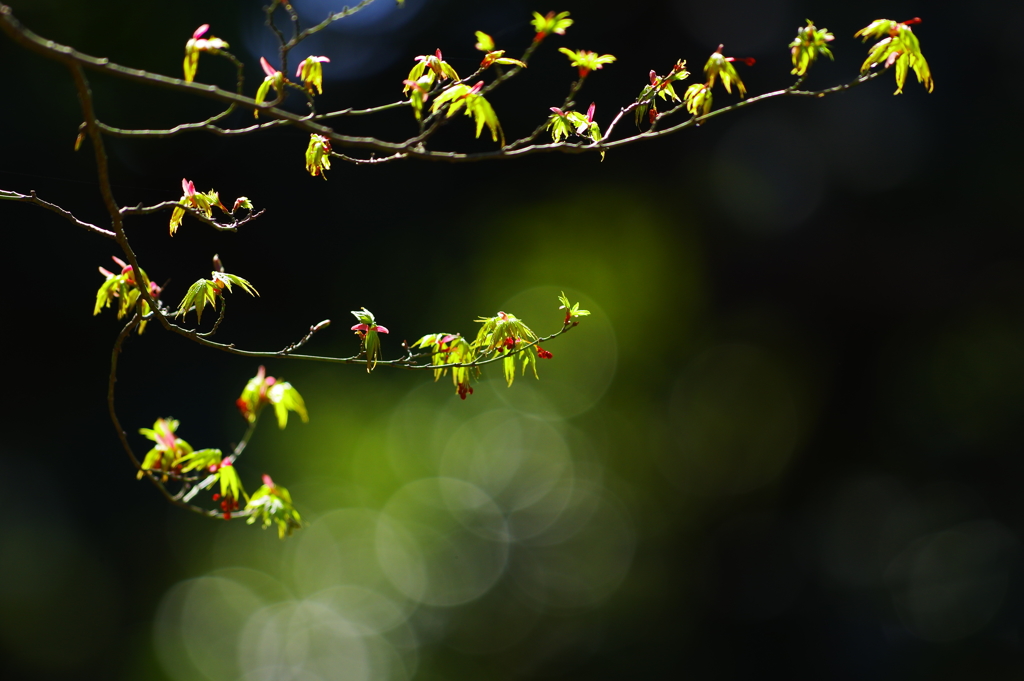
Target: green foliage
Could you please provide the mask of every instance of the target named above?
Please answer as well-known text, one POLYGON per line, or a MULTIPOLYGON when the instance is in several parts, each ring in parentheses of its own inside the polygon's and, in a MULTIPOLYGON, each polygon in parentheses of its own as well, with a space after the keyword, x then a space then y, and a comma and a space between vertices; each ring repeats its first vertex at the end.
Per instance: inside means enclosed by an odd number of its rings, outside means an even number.
POLYGON ((684 94, 684 101, 688 112, 695 116, 701 115, 705 115, 710 112, 713 101, 713 97, 711 87, 705 83, 694 83, 689 86, 684 94))
MULTIPOLYGON (((285 79, 283 73, 273 68, 265 58, 261 57, 260 62, 265 74, 265 78, 258 89, 255 98, 255 103, 259 105, 263 104, 270 89, 273 88, 275 92, 275 98, 282 96, 285 79)), ((255 109, 252 114, 258 118, 259 109, 255 109)))
POLYGON ((329 58, 322 56, 311 56, 300 62, 295 76, 300 79, 308 94, 313 94, 314 88, 318 94, 322 94, 322 88, 323 70, 322 63, 329 62, 329 58))
POLYGON ((175 435, 180 422, 171 418, 161 418, 156 420, 152 429, 142 427, 138 432, 156 444, 145 456, 137 476, 140 480, 147 471, 160 471, 164 477, 170 472, 180 472, 183 459, 193 453, 193 449, 187 442, 175 435))
POLYGON ((572 323, 576 324, 576 318, 583 316, 589 316, 591 313, 587 310, 583 310, 579 309, 580 302, 571 305, 563 291, 558 298, 561 304, 558 309, 567 311, 565 317, 563 324, 566 325, 572 323))
POLYGON ((255 423, 262 408, 268 404, 273 405, 279 428, 284 429, 287 424, 289 410, 297 413, 303 422, 308 422, 308 416, 304 401, 296 389, 289 383, 266 375, 265 367, 261 365, 256 375, 248 381, 236 403, 241 415, 250 423, 255 423))
POLYGON ((533 373, 537 378, 536 367, 537 352, 535 344, 520 350, 518 346, 535 342, 540 339, 535 333, 513 314, 499 312, 496 316, 477 319, 482 325, 473 344, 474 349, 490 353, 506 353, 503 363, 504 374, 507 384, 511 386, 515 377, 515 363, 518 356, 524 375, 528 367, 533 369, 533 373))
POLYGON ((170 236, 174 235, 179 227, 186 212, 185 208, 190 207, 198 211, 208 218, 212 218, 214 206, 224 213, 232 213, 240 207, 252 210, 252 205, 248 198, 242 197, 236 201, 232 211, 228 211, 219 198, 219 193, 212 189, 206 193, 200 193, 195 190, 195 186, 193 182, 183 178, 182 183, 183 196, 179 199, 179 205, 174 208, 169 225, 170 236))
POLYGON ((211 279, 201 279, 197 281, 190 287, 180 303, 175 316, 185 317, 194 306, 197 322, 201 322, 201 315, 207 303, 216 308, 218 300, 218 296, 222 296, 225 289, 231 293, 233 284, 237 285, 251 295, 258 297, 258 293, 247 280, 229 273, 214 271, 211 279))
POLYGON ((498 142, 500 136, 500 144, 504 147, 505 139, 499 121, 491 105, 479 92, 483 86, 483 80, 471 87, 461 83, 456 83, 442 92, 434 101, 431 108, 434 113, 447 104, 448 108, 446 116, 451 117, 460 110, 464 108, 465 115, 472 117, 476 125, 476 135, 478 139, 485 124, 491 132, 493 142, 498 142))
POLYGON ((895 64, 895 74, 897 89, 894 94, 901 94, 909 69, 913 69, 918 81, 931 93, 935 87, 928 64, 921 51, 920 43, 909 25, 919 23, 921 19, 916 17, 906 22, 897 22, 885 19, 877 20, 855 33, 853 37, 861 37, 865 42, 869 39, 881 39, 870 48, 868 55, 861 67, 861 73, 865 73, 878 64, 883 64, 887 68, 895 64))
POLYGON ((249 498, 245 508, 250 514, 247 523, 252 525, 257 519, 261 520, 263 529, 267 529, 272 522, 277 524, 279 537, 283 539, 302 527, 301 517, 294 507, 288 489, 275 484, 269 475, 263 475, 263 485, 249 498))
MULTIPOLYGON (((415 342, 411 347, 431 350, 431 364, 437 365, 452 364, 471 364, 477 360, 476 351, 473 344, 468 343, 460 334, 435 333, 426 335, 415 342)), ((471 375, 479 376, 480 371, 478 367, 440 367, 434 370, 434 377, 436 381, 451 369, 453 383, 460 398, 465 399, 467 394, 472 394, 473 390, 470 384, 471 375)))
POLYGON ((202 52, 208 52, 215 55, 220 49, 229 47, 228 43, 216 37, 202 38, 209 29, 209 24, 202 24, 193 34, 192 38, 186 43, 184 60, 183 64, 184 78, 187 82, 192 82, 196 75, 199 57, 202 52))
POLYGON ((645 86, 636 100, 637 104, 634 110, 635 123, 639 128, 644 118, 648 118, 652 122, 657 113, 655 97, 668 101, 680 102, 680 98, 675 91, 673 83, 686 79, 690 74, 685 68, 686 64, 685 60, 679 60, 666 76, 659 76, 654 70, 650 71, 650 84, 645 86))
POLYGON ((330 140, 326 137, 312 133, 305 154, 305 159, 306 169, 313 177, 320 176, 326 180, 325 170, 330 169, 330 159, 331 147, 330 140))
POLYGON ((481 63, 481 68, 487 68, 494 64, 517 66, 521 68, 526 68, 527 64, 520 60, 503 56, 506 50, 495 50, 487 53, 481 63))
MULTIPOLYGON (((722 53, 724 45, 719 45, 718 49, 710 56, 704 68, 704 72, 707 78, 708 90, 712 88, 719 77, 727 92, 731 94, 732 85, 735 84, 741 98, 745 96, 746 89, 733 64, 738 59, 731 57, 725 57, 722 53)), ((740 59, 751 66, 754 62, 752 58, 740 59)))
POLYGON ((488 34, 481 31, 475 31, 475 36, 477 41, 474 46, 477 50, 487 53, 492 52, 495 48, 495 44, 493 38, 488 34))
MULTIPOLYGON (((112 260, 121 267, 121 272, 116 274, 102 267, 98 268, 100 273, 106 278, 97 291, 93 315, 97 315, 103 309, 109 307, 114 298, 118 299, 117 318, 122 318, 139 306, 140 315, 144 317, 150 313, 151 309, 148 302, 141 298, 132 267, 120 259, 112 256, 112 260)), ((145 272, 140 269, 141 285, 148 288, 152 298, 157 299, 161 292, 161 288, 149 280, 145 272)), ((144 330, 148 320, 142 319, 137 328, 140 335, 144 330)))
POLYGON ((351 311, 359 323, 350 328, 360 337, 362 350, 366 357, 367 362, 366 366, 368 374, 374 369, 381 356, 379 333, 389 334, 389 330, 375 322, 374 315, 364 307, 359 311, 351 311))
POLYGON ((610 64, 616 61, 616 57, 610 54, 600 55, 594 52, 584 50, 574 51, 563 47, 558 50, 568 57, 572 66, 577 67, 580 78, 585 78, 591 71, 600 69, 606 64, 610 64))
POLYGON ((434 55, 420 55, 415 57, 416 63, 410 71, 405 83, 404 93, 408 94, 409 90, 413 88, 415 83, 419 83, 424 90, 429 91, 436 79, 457 81, 461 80, 454 68, 444 60, 440 49, 437 49, 434 55))
POLYGON ((222 450, 218 449, 207 448, 196 450, 186 455, 181 458, 181 472, 185 473, 190 471, 203 469, 212 472, 216 471, 219 467, 223 458, 222 450))
POLYGON ((244 497, 247 498, 245 493, 239 476, 233 465, 229 460, 221 463, 217 470, 216 475, 220 485, 220 494, 228 499, 236 501, 244 497))
POLYGON ((552 33, 560 35, 564 35, 567 28, 573 24, 573 20, 569 18, 570 13, 567 11, 556 13, 552 11, 543 16, 535 11, 531 22, 536 32, 533 42, 539 42, 552 33))
POLYGON ((554 113, 549 117, 546 127, 551 133, 553 141, 557 143, 571 135, 575 135, 595 141, 600 141, 602 137, 600 128, 594 121, 595 104, 592 103, 586 115, 575 111, 563 111, 555 107, 549 109, 554 113))
POLYGON ((835 38, 827 29, 819 29, 815 27, 812 21, 808 18, 806 27, 799 27, 797 36, 789 45, 791 51, 792 61, 794 67, 791 73, 798 76, 804 76, 819 56, 827 56, 831 61, 834 56, 826 44, 835 38))

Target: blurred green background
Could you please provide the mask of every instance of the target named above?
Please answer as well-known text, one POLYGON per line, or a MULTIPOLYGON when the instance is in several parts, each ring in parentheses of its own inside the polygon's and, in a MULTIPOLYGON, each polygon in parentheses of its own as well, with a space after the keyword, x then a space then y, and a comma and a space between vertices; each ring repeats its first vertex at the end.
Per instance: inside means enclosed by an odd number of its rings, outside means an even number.
MULTIPOLYGON (((238 466, 250 491, 264 471, 289 488, 309 525, 284 543, 252 526, 203 520, 170 507, 130 469, 106 416, 104 381, 117 327, 112 314, 88 315, 111 246, 32 206, 0 204, 9 272, 3 335, 8 376, 0 451, 0 670, 16 679, 351 680, 662 677, 727 678, 807 671, 828 679, 1020 678, 1024 595, 1021 555, 1024 410, 1024 239, 1020 214, 1022 94, 1014 83, 1016 35, 1024 9, 986 0, 961 9, 916 2, 638 0, 632 3, 409 0, 401 12, 381 0, 370 10, 321 34, 302 53, 329 55, 322 108, 371 105, 395 100, 413 57, 439 48, 460 73, 475 68, 474 30, 485 30, 514 55, 530 40, 529 12, 568 9, 577 23, 491 100, 510 139, 529 130, 562 100, 574 74, 556 46, 616 54, 619 61, 590 76, 577 108, 594 101, 602 127, 644 86, 650 68, 663 73, 680 57, 696 72, 716 45, 759 62, 741 72, 752 94, 790 84, 787 43, 808 16, 834 32, 836 61, 817 64, 807 84, 815 88, 852 79, 865 52, 851 34, 875 18, 925 18, 916 30, 937 81, 932 96, 912 81, 898 98, 890 76, 834 98, 767 102, 666 139, 596 157, 538 157, 485 164, 334 165, 326 183, 303 172, 304 135, 286 130, 235 140, 196 134, 161 142, 109 141, 114 187, 121 204, 178 199, 181 176, 229 197, 245 194, 268 213, 238 234, 219 234, 189 219, 172 241, 163 215, 133 220, 130 232, 141 262, 174 302, 218 252, 229 270, 253 281, 262 298, 235 297, 218 337, 253 348, 283 348, 322 318, 336 320, 308 349, 328 354, 353 352, 347 311, 366 305, 388 329, 384 355, 430 331, 476 333, 471 319, 506 309, 545 334, 561 324, 555 296, 562 289, 594 314, 548 347, 555 356, 509 390, 491 367, 466 402, 425 374, 275 361, 267 371, 292 382, 305 396, 312 422, 280 432, 266 423, 238 466)), ((16 16, 41 35, 126 65, 178 75, 184 41, 204 22, 248 64, 252 90, 260 56, 273 54, 258 2, 12 0, 16 16)), ((80 117, 67 70, 19 49, 0 38, 0 188, 37 192, 92 222, 104 220, 89 153, 71 151, 80 117)), ((153 329, 126 345, 119 385, 120 415, 136 447, 146 447, 136 429, 173 415, 192 445, 228 448, 245 429, 232 403, 258 363, 208 351, 153 329)), ((110 124, 156 128, 209 116, 214 105, 94 76, 99 116, 110 124)), ((400 110, 343 130, 401 139, 414 131, 411 116, 400 110)), ((438 136, 442 149, 491 149, 460 119, 438 136)), ((228 84, 229 68, 204 56, 198 79, 228 84)), ((307 21, 343 5, 333 0, 298 0, 307 21)))

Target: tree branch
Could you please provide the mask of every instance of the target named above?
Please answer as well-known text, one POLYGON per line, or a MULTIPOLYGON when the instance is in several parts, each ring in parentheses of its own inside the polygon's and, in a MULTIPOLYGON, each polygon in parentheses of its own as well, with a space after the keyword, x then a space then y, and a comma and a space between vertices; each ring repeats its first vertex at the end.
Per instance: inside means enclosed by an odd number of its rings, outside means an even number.
POLYGON ((47 209, 65 218, 74 224, 91 232, 110 239, 116 239, 115 233, 92 224, 80 220, 69 211, 56 205, 39 198, 33 190, 27 195, 8 190, 0 190, 0 200, 7 200, 19 202, 31 203, 47 209))

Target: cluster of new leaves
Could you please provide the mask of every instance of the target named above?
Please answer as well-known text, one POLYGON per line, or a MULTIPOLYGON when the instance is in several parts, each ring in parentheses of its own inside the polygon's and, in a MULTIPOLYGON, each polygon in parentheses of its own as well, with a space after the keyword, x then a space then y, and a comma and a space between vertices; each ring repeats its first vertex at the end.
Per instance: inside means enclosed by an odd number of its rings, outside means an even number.
POLYGON ((684 101, 688 112, 695 116, 700 115, 706 115, 711 109, 713 102, 712 90, 716 82, 720 80, 728 93, 732 92, 733 85, 735 85, 741 98, 746 95, 746 88, 735 68, 734 62, 741 61, 749 66, 755 63, 754 58, 746 58, 726 57, 723 53, 724 45, 719 45, 718 49, 710 56, 704 67, 705 82, 691 84, 684 94, 684 101))
POLYGON ((477 41, 474 48, 486 53, 480 65, 480 69, 485 69, 495 64, 515 66, 526 68, 526 64, 520 60, 504 56, 506 50, 495 50, 496 46, 492 37, 484 32, 476 31, 475 34, 477 41))
POLYGON ((258 297, 258 293, 247 280, 232 274, 221 271, 212 271, 210 279, 200 279, 191 285, 179 305, 176 316, 184 317, 190 311, 194 309, 197 318, 197 322, 201 322, 201 317, 206 305, 209 304, 216 309, 218 301, 222 299, 225 289, 230 293, 233 285, 237 285, 251 295, 258 297))
POLYGON ((454 68, 444 60, 441 50, 437 49, 434 55, 419 55, 414 58, 415 63, 404 83, 403 93, 409 96, 415 117, 419 120, 422 116, 422 110, 430 95, 435 80, 446 80, 459 81, 460 79, 454 68))
POLYGON ((326 181, 326 174, 323 172, 331 168, 330 159, 331 147, 330 140, 326 137, 315 134, 311 134, 310 139, 305 156, 306 170, 314 177, 321 175, 326 181))
POLYGON ((204 52, 215 54, 229 46, 227 42, 215 37, 202 38, 210 28, 209 24, 204 24, 195 30, 191 39, 186 43, 184 63, 183 62, 184 79, 188 82, 193 82, 197 71, 199 56, 204 52))
POLYGON ((357 311, 351 312, 359 322, 351 328, 361 340, 361 351, 365 354, 367 373, 372 372, 381 356, 381 350, 379 334, 388 334, 389 330, 385 327, 377 324, 372 313, 364 307, 357 311))
POLYGON ((577 68, 580 78, 586 78, 591 71, 600 69, 606 64, 610 64, 616 61, 616 57, 610 54, 600 55, 597 53, 586 50, 580 50, 576 51, 563 47, 558 50, 568 57, 572 66, 577 68))
POLYGON ((794 67, 791 73, 798 76, 804 76, 819 56, 826 56, 832 61, 834 56, 826 44, 834 40, 834 36, 826 28, 818 29, 809 18, 806 26, 798 29, 798 34, 789 45, 791 52, 792 62, 794 67))
POLYGON ((570 13, 567 11, 556 13, 552 11, 544 15, 534 12, 533 14, 532 25, 535 31, 534 42, 540 42, 549 35, 553 34, 564 35, 567 28, 573 24, 573 20, 569 18, 570 13))
POLYGON ((552 114, 549 118, 546 126, 550 131, 554 142, 559 142, 573 134, 580 137, 590 139, 596 142, 601 140, 601 129, 594 120, 596 104, 592 102, 585 115, 576 111, 564 111, 556 107, 551 107, 552 114))
POLYGON ((265 367, 261 365, 256 375, 248 381, 241 395, 236 401, 236 405, 243 417, 251 424, 255 424, 263 407, 269 405, 274 409, 279 428, 284 429, 287 424, 289 410, 297 413, 303 422, 308 422, 308 416, 304 401, 296 389, 289 383, 266 375, 265 367))
POLYGON ((210 220, 213 214, 213 208, 216 207, 225 214, 234 215, 240 208, 251 212, 253 208, 250 200, 246 197, 239 197, 234 203, 230 211, 222 204, 218 191, 212 190, 205 193, 196 192, 194 182, 182 178, 182 185, 183 194, 172 212, 169 224, 169 230, 171 237, 175 234, 183 219, 187 208, 191 208, 197 211, 210 220))
POLYGON ((690 75, 686 68, 686 60, 678 60, 669 73, 664 76, 660 76, 653 70, 649 71, 650 84, 644 87, 636 101, 635 120, 638 127, 646 116, 652 125, 658 113, 655 99, 660 98, 667 101, 679 102, 680 98, 675 91, 673 83, 683 80, 690 75))
MULTIPOLYGON (((283 90, 286 79, 282 72, 272 67, 265 57, 260 57, 260 63, 265 75, 265 78, 259 87, 253 100, 259 105, 263 104, 272 87, 276 96, 275 100, 280 100, 283 96, 283 90)), ((259 110, 257 109, 253 111, 254 117, 258 118, 259 110)))
POLYGON ((477 360, 475 344, 471 344, 459 334, 437 333, 424 336, 415 342, 411 347, 431 350, 431 365, 441 365, 434 370, 435 381, 447 373, 450 367, 452 374, 452 379, 458 394, 463 399, 474 391, 470 384, 471 375, 479 376, 480 372, 479 367, 467 366, 453 366, 449 367, 443 365, 469 365, 477 360))
POLYGON ((267 529, 271 523, 277 523, 279 538, 283 539, 302 527, 300 515, 293 505, 290 494, 287 489, 276 484, 269 475, 263 474, 262 479, 263 483, 248 500, 245 509, 250 515, 246 523, 253 524, 257 519, 261 520, 263 530, 267 529))
POLYGON ((212 500, 219 503, 219 514, 226 520, 231 519, 243 500, 247 503, 238 516, 248 516, 250 524, 259 517, 265 530, 272 522, 278 525, 279 534, 282 538, 301 526, 301 517, 294 507, 287 489, 274 484, 269 476, 263 475, 263 484, 251 497, 246 493, 233 463, 248 443, 262 409, 269 405, 273 407, 280 429, 286 427, 288 411, 295 411, 305 423, 308 418, 303 398, 290 383, 266 375, 265 367, 260 366, 257 375, 248 381, 236 403, 249 428, 244 440, 230 455, 225 456, 220 449, 209 448, 196 450, 176 433, 180 422, 171 418, 158 418, 152 428, 142 428, 139 432, 154 444, 142 461, 138 475, 140 479, 147 474, 156 475, 164 483, 171 477, 183 483, 179 496, 184 503, 190 502, 199 492, 217 485, 220 490, 212 494, 212 500), (194 473, 206 473, 201 478, 194 473))
POLYGON ((880 39, 877 43, 870 48, 868 56, 862 65, 861 72, 865 73, 878 64, 882 64, 887 68, 895 65, 895 75, 897 86, 896 94, 902 93, 908 70, 912 68, 919 82, 930 92, 935 88, 929 66, 922 53, 919 41, 910 26, 921 22, 919 16, 904 22, 900 22, 884 19, 877 20, 855 33, 855 37, 862 37, 865 42, 869 39, 880 39))
POLYGON ((580 303, 571 304, 563 291, 558 299, 561 304, 558 309, 566 311, 563 326, 569 326, 570 324, 574 326, 578 324, 578 317, 587 316, 591 314, 588 310, 584 310, 579 308, 580 303))
POLYGON ((296 78, 299 78, 307 92, 312 96, 314 88, 318 94, 322 94, 322 90, 323 70, 322 63, 329 63, 330 59, 324 56, 311 56, 300 62, 296 74, 296 78))
MULTIPOLYGON (((133 268, 122 260, 112 255, 112 260, 122 269, 116 274, 102 267, 97 268, 106 279, 97 291, 93 315, 97 315, 103 309, 109 307, 114 299, 118 299, 117 315, 119 319, 124 317, 135 309, 140 300, 140 293, 133 268)), ((161 292, 161 288, 149 279, 144 271, 140 269, 141 285, 149 290, 150 295, 154 300, 158 298, 161 292)), ((143 318, 138 325, 138 334, 143 332, 147 322, 145 318, 150 312, 149 303, 143 299, 140 306, 140 314, 143 318)))
MULTIPOLYGON (((456 391, 462 400, 474 392, 470 382, 471 377, 479 376, 478 362, 496 358, 502 358, 505 379, 510 387, 516 375, 516 360, 518 356, 523 375, 529 367, 537 377, 536 359, 550 359, 553 354, 539 346, 540 338, 514 314, 499 312, 493 317, 485 317, 475 320, 483 325, 471 343, 459 334, 441 333, 427 334, 410 346, 431 351, 431 364, 435 366, 434 373, 435 381, 451 370, 456 391)), ((579 309, 579 303, 571 305, 563 293, 559 298, 563 308, 567 310, 562 329, 577 325, 576 317, 590 315, 589 311, 579 309)))
POLYGON ((503 147, 505 143, 504 136, 496 114, 490 103, 479 93, 485 82, 479 81, 472 87, 461 83, 457 83, 446 89, 434 99, 431 109, 435 113, 447 104, 447 118, 456 114, 460 109, 464 109, 465 115, 473 118, 476 125, 476 135, 478 139, 485 124, 491 132, 493 142, 498 140, 503 147))

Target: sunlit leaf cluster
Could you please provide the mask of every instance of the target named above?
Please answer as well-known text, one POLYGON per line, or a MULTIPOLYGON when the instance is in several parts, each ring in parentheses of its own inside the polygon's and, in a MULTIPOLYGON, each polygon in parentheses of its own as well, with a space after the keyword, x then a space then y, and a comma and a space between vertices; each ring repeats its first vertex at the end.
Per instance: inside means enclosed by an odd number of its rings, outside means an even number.
POLYGON ((635 121, 638 127, 646 116, 651 124, 657 115, 656 97, 667 101, 679 102, 680 98, 675 91, 673 83, 686 79, 691 74, 685 69, 686 60, 678 60, 669 73, 664 76, 660 76, 653 70, 649 71, 650 84, 644 87, 637 99, 634 111, 635 121))
POLYGON ((236 401, 236 405, 243 417, 250 423, 255 423, 263 407, 270 404, 274 409, 279 428, 284 429, 287 424, 289 411, 297 413, 303 422, 308 422, 308 415, 303 398, 291 384, 267 375, 265 367, 261 365, 256 376, 248 381, 241 395, 236 401))
MULTIPOLYGON (((141 317, 146 317, 150 312, 149 303, 144 299, 140 300, 140 293, 133 268, 122 260, 112 255, 112 260, 121 268, 121 272, 115 273, 102 267, 97 269, 106 278, 97 291, 93 315, 97 315, 103 308, 108 308, 115 299, 118 301, 117 310, 117 316, 120 320, 135 310, 138 303, 141 317)), ((161 292, 161 288, 149 279, 144 271, 140 269, 141 286, 148 288, 150 295, 154 300, 158 298, 161 292)), ((142 334, 148 320, 142 319, 138 326, 138 333, 142 334)))
POLYGON ((833 55, 827 44, 834 40, 834 36, 826 28, 818 29, 809 18, 806 26, 798 28, 798 34, 789 45, 794 69, 790 72, 794 75, 804 76, 819 56, 825 56, 832 60, 833 55))
POLYGON ((197 318, 197 322, 201 322, 201 316, 207 304, 216 309, 218 302, 222 299, 225 289, 230 293, 233 285, 237 285, 252 296, 258 296, 258 293, 248 281, 236 275, 218 271, 213 271, 210 279, 200 279, 191 285, 179 305, 176 316, 185 317, 189 311, 194 310, 197 318))
POLYGON ((600 55, 598 53, 585 50, 580 50, 576 51, 563 47, 558 50, 568 57, 572 66, 578 68, 579 78, 584 78, 592 71, 600 69, 605 65, 616 62, 616 57, 610 54, 600 55))
POLYGON ((313 177, 322 176, 326 181, 326 176, 324 171, 330 169, 331 165, 330 161, 331 145, 330 140, 326 137, 315 134, 311 134, 305 155, 305 163, 306 169, 313 177))
POLYGON ((485 124, 491 133, 493 141, 500 141, 501 146, 505 144, 503 133, 495 111, 483 95, 479 94, 483 86, 483 80, 471 87, 461 83, 457 83, 446 89, 435 98, 431 108, 433 112, 437 112, 447 104, 447 118, 455 115, 458 111, 463 110, 465 114, 473 119, 476 125, 476 137, 479 137, 485 124))
POLYGON ((187 41, 185 49, 185 56, 183 64, 184 79, 188 82, 193 82, 197 71, 199 57, 204 51, 213 54, 230 46, 227 42, 213 36, 207 38, 203 37, 210 28, 209 24, 203 24, 193 32, 192 38, 187 41))
POLYGON ((564 35, 567 29, 573 24, 573 20, 569 17, 570 13, 568 11, 558 12, 551 11, 544 16, 535 11, 531 22, 535 32, 534 42, 540 42, 549 35, 553 34, 564 35))
POLYGON ((365 354, 367 373, 372 372, 381 357, 381 348, 379 334, 388 334, 389 330, 375 322, 375 316, 364 307, 359 310, 351 312, 359 322, 351 328, 361 340, 361 351, 365 354))
POLYGON ((919 40, 913 32, 911 25, 922 22, 919 17, 904 22, 900 22, 884 19, 877 20, 855 33, 855 37, 861 37, 865 42, 870 39, 880 39, 870 49, 867 57, 861 67, 861 72, 866 73, 875 66, 881 64, 888 68, 895 65, 895 75, 897 86, 896 94, 902 93, 908 72, 912 68, 918 80, 930 93, 935 88, 929 66, 921 51, 919 40))
POLYGON ((246 504, 245 510, 249 513, 248 524, 252 524, 260 519, 263 529, 267 529, 271 523, 276 523, 278 530, 279 538, 283 539, 302 527, 301 516, 292 504, 291 496, 287 489, 276 484, 269 475, 262 475, 263 485, 255 491, 246 504))

